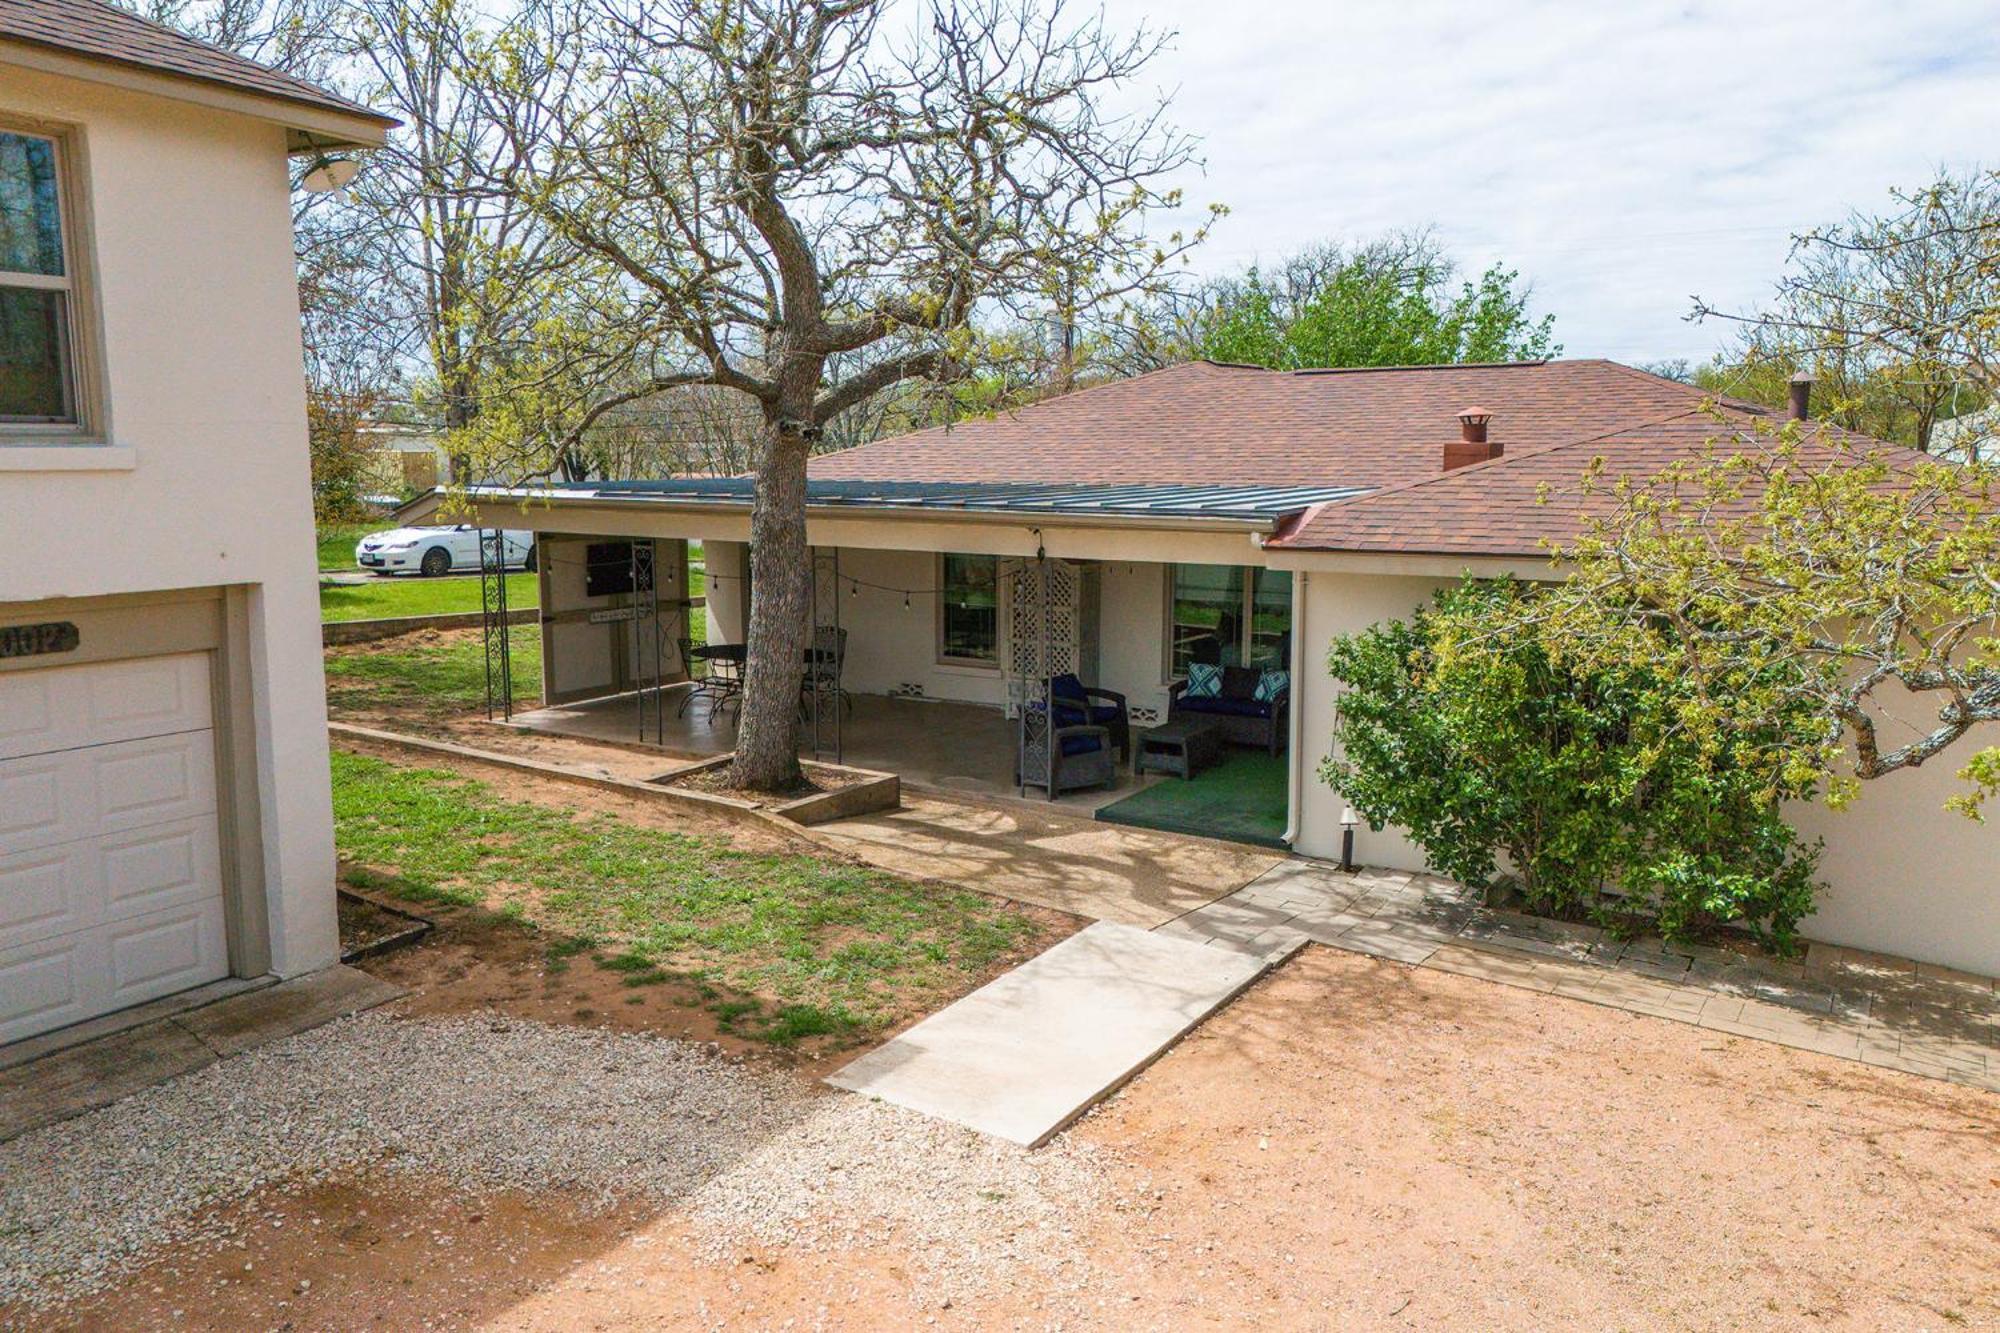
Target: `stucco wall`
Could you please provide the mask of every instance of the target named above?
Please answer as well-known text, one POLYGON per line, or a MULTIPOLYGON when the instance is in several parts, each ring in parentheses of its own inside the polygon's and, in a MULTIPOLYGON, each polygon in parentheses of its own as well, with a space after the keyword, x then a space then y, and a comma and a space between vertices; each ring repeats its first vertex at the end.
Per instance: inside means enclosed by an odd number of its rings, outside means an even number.
POLYGON ((0 445, 0 601, 230 585, 247 587, 251 683, 274 970, 288 975, 330 963, 337 956, 333 848, 301 354, 283 130, 272 123, 9 67, 0 76, 0 112, 81 127, 87 212, 82 227, 93 261, 111 442, 132 451, 130 466, 106 471, 27 470, 0 445))
MULTIPOLYGON (((1300 708, 1300 745, 1293 758, 1299 769, 1300 805, 1295 849, 1307 855, 1337 860, 1341 851, 1340 818, 1347 804, 1316 775, 1330 751, 1338 691, 1325 670, 1325 654, 1334 636, 1360 630, 1381 621, 1406 617, 1450 580, 1428 577, 1314 572, 1295 575, 1295 631, 1304 652, 1299 670, 1303 680, 1294 682, 1294 706, 1300 708)), ((1360 863, 1406 870, 1424 869, 1424 852, 1395 827, 1376 832, 1364 824, 1357 829, 1355 855, 1360 863)))
POLYGON ((1167 564, 1110 562, 1102 566, 1099 660, 1102 687, 1124 692, 1132 709, 1152 709, 1158 720, 1165 720, 1168 700, 1164 671, 1165 584, 1167 564))
POLYGON ((748 547, 745 542, 710 539, 704 542, 706 643, 744 642, 747 625, 744 598, 744 578, 748 547))
POLYGON ((940 663, 937 659, 938 555, 928 552, 849 549, 840 550, 840 622, 849 632, 844 680, 848 690, 868 694, 891 694, 906 686, 918 686, 926 698, 999 705, 1005 698, 999 668, 940 663))
MULTIPOLYGON (((1966 756, 1981 744, 2000 744, 2000 727, 1990 727, 1985 739, 1967 738, 1962 751, 1950 751, 1920 769, 1899 772, 1863 784, 1859 797, 1840 812, 1819 805, 1794 808, 1790 816, 1802 835, 1826 839, 1821 871, 1828 887, 1820 899, 1820 909, 1802 928, 1812 938, 1908 956, 1991 975, 2000 974, 2000 820, 1983 825, 1943 809, 1943 801, 1964 789, 1954 776, 1966 756)), ((1934 703, 1892 701, 1884 711, 1891 716, 1921 718, 1936 711, 1934 703)), ((1884 743, 1901 743, 1894 733, 1884 735, 1884 743)))

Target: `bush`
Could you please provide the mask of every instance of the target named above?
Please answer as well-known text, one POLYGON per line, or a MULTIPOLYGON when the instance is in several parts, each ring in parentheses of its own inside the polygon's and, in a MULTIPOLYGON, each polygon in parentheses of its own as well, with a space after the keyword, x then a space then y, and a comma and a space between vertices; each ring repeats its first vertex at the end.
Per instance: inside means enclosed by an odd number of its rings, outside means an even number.
MULTIPOLYGON (((1649 926, 1676 940, 1700 937, 1729 922, 1745 923, 1782 947, 1790 947, 1798 920, 1811 910, 1818 849, 1802 844, 1780 815, 1780 801, 1810 793, 1773 788, 1765 766, 1748 766, 1689 740, 1676 722, 1676 683, 1646 669, 1573 670, 1545 640, 1533 614, 1536 593, 1510 582, 1466 582, 1411 618, 1336 639, 1328 659, 1332 675, 1346 686, 1337 713, 1334 754, 1320 774, 1377 830, 1393 823, 1409 829, 1435 871, 1485 889, 1511 883, 1534 911, 1634 930, 1649 926)), ((1734 734, 1764 749, 1807 737, 1811 719, 1802 715, 1743 719, 1734 734)))

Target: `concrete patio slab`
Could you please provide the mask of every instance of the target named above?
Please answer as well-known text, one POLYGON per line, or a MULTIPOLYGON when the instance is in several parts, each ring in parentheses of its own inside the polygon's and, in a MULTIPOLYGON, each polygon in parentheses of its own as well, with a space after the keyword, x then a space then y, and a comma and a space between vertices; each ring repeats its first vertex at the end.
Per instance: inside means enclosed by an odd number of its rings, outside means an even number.
POLYGON ((826 1080, 834 1086, 890 1102, 1029 1147, 1038 1146, 1143 1068, 1189 1030, 1254 981, 1287 952, 1266 956, 1209 946, 1110 922, 1098 922, 847 1065, 826 1080))
POLYGON ((1246 846, 1105 823, 1052 811, 905 796, 902 811, 820 824, 816 833, 846 852, 894 873, 949 882, 983 893, 1142 928, 1152 928, 1230 893, 1286 863, 1281 855, 1246 846))
POLYGON ((0 1070, 0 1141, 73 1117, 259 1045, 317 1027, 337 1017, 374 1007, 404 994, 401 988, 349 967, 338 965, 279 983, 227 995, 201 1007, 170 1012, 105 1035, 89 1033, 76 1042, 0 1070))

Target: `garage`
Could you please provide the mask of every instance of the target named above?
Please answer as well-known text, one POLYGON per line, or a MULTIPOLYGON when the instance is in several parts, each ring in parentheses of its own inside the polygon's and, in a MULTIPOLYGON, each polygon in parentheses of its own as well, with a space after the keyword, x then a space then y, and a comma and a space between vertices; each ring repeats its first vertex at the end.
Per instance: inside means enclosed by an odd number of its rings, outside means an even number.
POLYGON ((119 660, 74 662, 0 672, 0 1045, 222 978, 230 973, 212 651, 183 651, 119 660))

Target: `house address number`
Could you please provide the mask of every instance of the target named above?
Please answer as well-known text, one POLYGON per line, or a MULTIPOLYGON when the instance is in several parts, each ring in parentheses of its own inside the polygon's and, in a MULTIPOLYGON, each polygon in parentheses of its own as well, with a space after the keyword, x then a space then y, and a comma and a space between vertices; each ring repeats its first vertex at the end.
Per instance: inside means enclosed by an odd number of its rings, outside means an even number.
POLYGON ((78 628, 73 622, 45 622, 35 624, 0 626, 0 659, 14 658, 70 652, 78 647, 80 640, 78 628))

